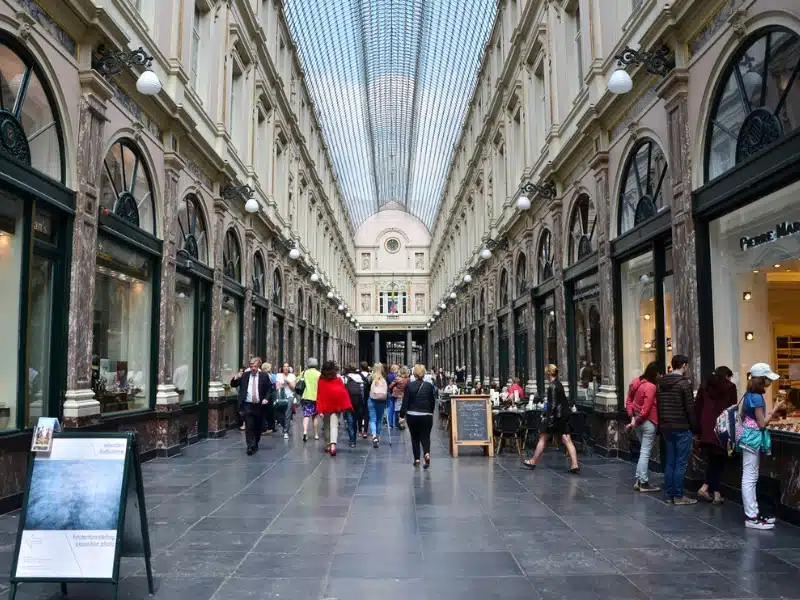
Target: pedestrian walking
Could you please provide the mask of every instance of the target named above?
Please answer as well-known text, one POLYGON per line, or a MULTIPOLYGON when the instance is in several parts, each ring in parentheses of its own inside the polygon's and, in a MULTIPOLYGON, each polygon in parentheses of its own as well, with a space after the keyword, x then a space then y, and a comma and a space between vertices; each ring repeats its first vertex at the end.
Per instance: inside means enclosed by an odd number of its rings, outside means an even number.
POLYGON ((365 391, 365 384, 364 380, 354 364, 350 364, 345 369, 345 386, 350 397, 352 410, 344 413, 344 417, 347 425, 349 437, 349 442, 350 448, 355 448, 357 441, 364 403, 365 391))
POLYGON ((716 421, 720 414, 728 408, 737 404, 739 400, 736 387, 732 380, 733 372, 726 366, 719 366, 708 378, 700 388, 695 399, 695 406, 700 432, 700 446, 705 456, 707 465, 704 484, 698 491, 698 496, 709 502, 720 505, 723 501, 721 493, 721 480, 727 458, 727 449, 720 441, 715 431, 716 421))
POLYGON ((359 422, 359 430, 363 439, 367 439, 369 432, 369 413, 368 404, 370 380, 370 371, 369 364, 365 361, 360 362, 360 373, 364 386, 363 401, 361 407, 359 422))
POLYGON ((334 361, 325 361, 318 381, 317 398, 316 406, 318 414, 323 415, 323 424, 325 439, 325 450, 332 457, 336 455, 336 448, 338 440, 338 429, 341 413, 347 411, 352 411, 351 400, 342 380, 339 376, 337 366, 334 361))
POLYGON ((370 432, 373 437, 373 447, 378 449, 383 417, 386 408, 388 396, 388 384, 383 374, 383 365, 380 363, 375 363, 371 377, 371 383, 368 402, 368 406, 370 426, 370 432))
POLYGON ((389 387, 391 395, 389 403, 393 405, 392 410, 395 415, 396 425, 400 430, 404 429, 404 425, 399 422, 399 413, 403 401, 405 390, 411 380, 410 376, 411 374, 407 366, 403 366, 399 370, 394 380, 389 387))
POLYGON ((550 364, 545 367, 545 373, 549 380, 549 385, 547 391, 547 411, 543 417, 538 444, 531 459, 523 461, 524 466, 530 469, 534 469, 545 450, 550 437, 559 436, 567 451, 570 461, 569 473, 576 474, 580 473, 577 458, 577 452, 571 439, 569 423, 569 416, 571 412, 569 402, 563 389, 563 385, 558 378, 558 369, 556 365, 550 364))
POLYGON ((643 374, 631 381, 625 403, 627 413, 631 420, 625 430, 634 429, 640 444, 639 458, 636 469, 636 477, 634 489, 640 492, 653 492, 660 491, 661 487, 653 486, 649 483, 649 463, 652 449, 655 442, 658 425, 658 415, 656 401, 656 394, 659 371, 658 363, 654 361, 648 364, 643 374))
POLYGON ((318 369, 319 363, 316 358, 310 357, 307 362, 307 367, 302 373, 301 380, 303 383, 303 390, 301 400, 301 406, 303 413, 303 442, 306 442, 308 438, 308 430, 309 422, 313 419, 314 439, 319 440, 319 422, 317 414, 317 399, 318 383, 320 376, 320 372, 318 369))
POLYGON ((429 469, 431 461, 431 434, 435 405, 435 396, 433 384, 425 380, 425 366, 421 364, 416 364, 413 370, 414 379, 404 388, 404 394, 399 412, 401 421, 405 420, 410 434, 415 467, 420 466, 420 446, 424 457, 424 469, 429 469))
POLYGON ((664 466, 664 489, 666 502, 677 505, 691 505, 698 501, 685 495, 684 484, 685 474, 693 443, 693 432, 700 432, 697 424, 692 385, 688 375, 688 367, 689 359, 686 355, 673 355, 671 362, 672 371, 659 380, 656 393, 657 415, 660 430, 664 439, 666 448, 664 466))
POLYGON ((262 432, 263 407, 269 404, 271 393, 273 389, 272 381, 268 375, 260 370, 261 360, 258 356, 250 359, 250 368, 239 377, 234 377, 230 385, 238 390, 238 403, 245 417, 246 428, 245 433, 246 439, 247 455, 251 455, 259 450, 259 444, 262 432))
MULTIPOLYGON (((395 413, 395 407, 394 402, 390 401, 391 398, 386 402, 387 418, 387 424, 391 432, 395 428, 397 417, 395 413)), ((389 387, 389 395, 391 396, 391 390, 399 372, 399 367, 397 364, 393 364, 390 368, 389 372, 386 377, 387 384, 389 387)))
POLYGON ((296 376, 291 372, 291 368, 288 363, 284 363, 281 368, 280 372, 276 375, 276 385, 278 392, 277 403, 276 401, 275 412, 282 427, 284 439, 289 439, 291 430, 292 418, 292 411, 295 399, 296 376))
POLYGON ((268 362, 264 362, 261 367, 262 372, 266 373, 271 379, 273 386, 273 392, 269 403, 263 408, 263 434, 272 434, 275 429, 275 423, 277 419, 277 415, 275 410, 275 406, 277 399, 277 390, 275 373, 272 372, 272 364, 268 362))
POLYGON ((767 427, 777 412, 781 411, 785 405, 785 400, 781 398, 768 414, 764 395, 768 387, 780 377, 765 363, 757 363, 750 368, 750 379, 739 409, 742 420, 742 431, 736 445, 743 455, 741 487, 746 527, 761 530, 773 529, 776 521, 774 517, 765 515, 760 512, 756 493, 759 474, 760 454, 771 454, 771 438, 767 427))

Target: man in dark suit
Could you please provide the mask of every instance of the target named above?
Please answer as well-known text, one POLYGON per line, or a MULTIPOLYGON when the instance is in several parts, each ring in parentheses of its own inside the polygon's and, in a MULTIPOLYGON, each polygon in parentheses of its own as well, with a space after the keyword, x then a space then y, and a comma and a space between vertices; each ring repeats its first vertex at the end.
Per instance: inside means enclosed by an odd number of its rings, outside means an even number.
POLYGON ((255 357, 250 360, 249 369, 240 376, 235 376, 231 382, 231 387, 238 387, 238 402, 240 409, 244 414, 246 429, 246 438, 247 454, 251 455, 257 451, 262 431, 263 409, 271 400, 273 385, 269 374, 261 371, 261 358, 255 357))

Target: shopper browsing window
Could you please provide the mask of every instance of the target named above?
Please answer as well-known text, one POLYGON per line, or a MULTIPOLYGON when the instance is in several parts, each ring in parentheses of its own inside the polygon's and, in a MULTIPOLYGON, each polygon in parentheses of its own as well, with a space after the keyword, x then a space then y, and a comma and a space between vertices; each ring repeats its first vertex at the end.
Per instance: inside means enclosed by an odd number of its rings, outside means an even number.
POLYGON ((656 437, 658 422, 656 399, 656 385, 659 374, 658 364, 652 361, 646 368, 644 373, 631 382, 626 399, 626 411, 631 420, 625 429, 635 429, 637 437, 640 443, 640 452, 636 470, 636 478, 634 489, 641 492, 651 492, 660 491, 659 487, 651 486, 649 482, 649 462, 651 453, 656 437))
POLYGON ((697 500, 686 497, 684 491, 684 478, 692 447, 693 433, 698 431, 692 385, 688 375, 688 357, 683 355, 674 355, 671 362, 672 370, 658 382, 656 397, 658 423, 666 444, 666 455, 664 465, 664 488, 666 502, 678 505, 688 505, 695 504, 697 500))
POLYGON ((771 438, 766 428, 776 413, 783 409, 785 405, 784 399, 780 399, 768 414, 764 397, 767 387, 779 379, 779 375, 773 372, 767 363, 756 363, 751 368, 747 389, 740 406, 740 413, 742 417, 742 432, 736 444, 743 456, 741 490, 745 515, 745 527, 764 530, 774 528, 775 518, 766 516, 760 513, 756 495, 756 490, 759 473, 760 454, 764 453, 770 455, 771 451, 771 438))
POLYGON ((727 457, 727 449, 721 444, 715 431, 716 422, 719 415, 728 408, 737 404, 739 399, 736 386, 732 381, 733 373, 727 366, 719 366, 700 388, 695 399, 697 418, 700 428, 700 445, 705 455, 707 463, 705 482, 698 492, 698 496, 709 502, 716 504, 721 504, 723 500, 721 494, 721 479, 727 457))

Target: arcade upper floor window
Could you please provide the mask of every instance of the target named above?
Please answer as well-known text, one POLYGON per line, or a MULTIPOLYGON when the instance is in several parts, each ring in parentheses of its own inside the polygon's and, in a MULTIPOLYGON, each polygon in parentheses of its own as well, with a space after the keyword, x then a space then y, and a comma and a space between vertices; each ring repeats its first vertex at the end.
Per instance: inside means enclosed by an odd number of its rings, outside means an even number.
POLYGON ((723 174, 745 159, 759 153, 800 126, 800 35, 781 27, 772 27, 760 30, 744 42, 728 63, 717 89, 707 130, 705 163, 706 181, 711 180, 723 174))
POLYGON ((177 225, 182 243, 179 242, 179 253, 187 257, 208 265, 208 236, 206 226, 199 205, 199 201, 195 195, 188 195, 178 204, 177 225))
POLYGON ((236 234, 233 229, 229 229, 226 233, 223 248, 223 274, 227 277, 241 284, 242 276, 241 251, 236 234))
POLYGON ((652 217, 665 208, 663 200, 664 183, 667 175, 667 162, 662 150, 653 140, 645 138, 636 144, 630 154, 623 172, 622 184, 620 188, 619 205, 619 236, 652 217))
POLYGON ((139 150, 128 140, 123 139, 115 142, 104 159, 103 180, 100 202, 102 208, 135 226, 152 235, 156 235, 155 222, 155 205, 151 180, 139 150))

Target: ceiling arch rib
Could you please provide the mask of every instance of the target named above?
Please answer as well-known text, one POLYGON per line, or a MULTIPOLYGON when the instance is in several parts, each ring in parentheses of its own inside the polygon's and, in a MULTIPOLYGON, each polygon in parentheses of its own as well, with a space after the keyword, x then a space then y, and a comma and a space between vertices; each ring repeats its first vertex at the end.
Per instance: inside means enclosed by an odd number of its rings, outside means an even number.
POLYGON ((473 90, 484 48, 496 16, 496 0, 311 0, 285 0, 285 10, 314 103, 341 185, 345 203, 356 228, 375 211, 399 205, 431 227, 438 209, 448 169, 473 90))

